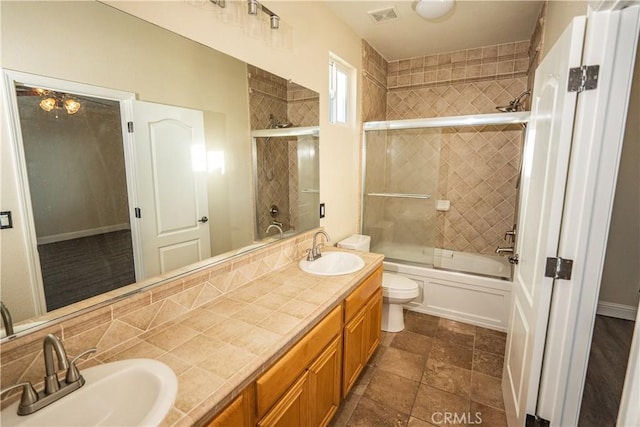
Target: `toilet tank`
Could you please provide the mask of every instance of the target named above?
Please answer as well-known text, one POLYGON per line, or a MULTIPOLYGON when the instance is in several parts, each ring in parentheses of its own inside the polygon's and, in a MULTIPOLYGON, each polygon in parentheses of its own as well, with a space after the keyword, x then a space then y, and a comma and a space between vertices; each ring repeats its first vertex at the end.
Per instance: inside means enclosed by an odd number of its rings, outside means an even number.
POLYGON ((365 252, 370 252, 370 245, 371 237, 366 235, 354 234, 343 240, 337 243, 337 247, 348 249, 357 250, 365 252))

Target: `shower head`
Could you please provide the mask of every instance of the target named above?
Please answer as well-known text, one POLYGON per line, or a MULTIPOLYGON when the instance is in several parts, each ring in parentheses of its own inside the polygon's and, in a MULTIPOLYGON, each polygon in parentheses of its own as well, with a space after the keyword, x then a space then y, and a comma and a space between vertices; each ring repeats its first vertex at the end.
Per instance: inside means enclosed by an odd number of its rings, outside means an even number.
POLYGON ((521 107, 521 102, 522 98, 526 96, 531 94, 531 90, 527 90, 519 95, 506 106, 496 106, 496 109, 501 112, 516 112, 520 110, 522 106, 521 107))

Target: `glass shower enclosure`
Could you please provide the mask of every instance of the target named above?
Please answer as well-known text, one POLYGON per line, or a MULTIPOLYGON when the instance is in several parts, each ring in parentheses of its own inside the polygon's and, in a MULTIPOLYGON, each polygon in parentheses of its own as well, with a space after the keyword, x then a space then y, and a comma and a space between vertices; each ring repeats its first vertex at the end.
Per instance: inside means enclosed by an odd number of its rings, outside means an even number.
POLYGON ((371 251, 385 254, 388 259, 424 265, 433 265, 436 214, 435 203, 437 192, 441 129, 422 128, 401 130, 371 130, 366 133, 366 155, 363 234, 371 236, 371 251))
POLYGON ((385 255, 386 261, 457 271, 510 280, 512 270, 507 258, 495 254, 496 246, 509 246, 504 240, 506 233, 515 227, 517 203, 519 170, 525 124, 528 119, 528 112, 506 113, 364 123, 362 233, 371 236, 371 250, 385 255))

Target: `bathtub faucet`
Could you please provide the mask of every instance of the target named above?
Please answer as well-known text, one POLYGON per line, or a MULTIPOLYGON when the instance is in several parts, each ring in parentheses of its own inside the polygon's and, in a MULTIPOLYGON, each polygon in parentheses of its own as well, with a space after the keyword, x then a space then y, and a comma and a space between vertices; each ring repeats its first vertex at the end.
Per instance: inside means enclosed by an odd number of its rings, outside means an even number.
POLYGON ((268 226, 265 233, 268 235, 271 229, 277 229, 279 232, 279 238, 282 239, 283 239, 283 230, 281 226, 281 225, 276 224, 272 224, 268 226))
POLYGON ((503 254, 513 254, 514 252, 514 248, 512 247, 497 247, 495 251, 495 253, 500 255, 503 254))

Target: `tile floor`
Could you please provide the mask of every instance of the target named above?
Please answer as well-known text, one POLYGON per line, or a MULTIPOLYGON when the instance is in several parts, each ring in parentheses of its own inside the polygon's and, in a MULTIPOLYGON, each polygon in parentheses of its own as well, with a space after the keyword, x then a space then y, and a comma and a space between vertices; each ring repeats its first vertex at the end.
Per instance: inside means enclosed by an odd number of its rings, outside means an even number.
POLYGON ((405 330, 398 333, 382 333, 381 344, 332 421, 333 427, 351 426, 376 427, 380 426, 409 427, 460 425, 482 425, 494 427, 506 426, 501 387, 502 366, 506 337, 503 333, 467 324, 405 310, 405 330))

